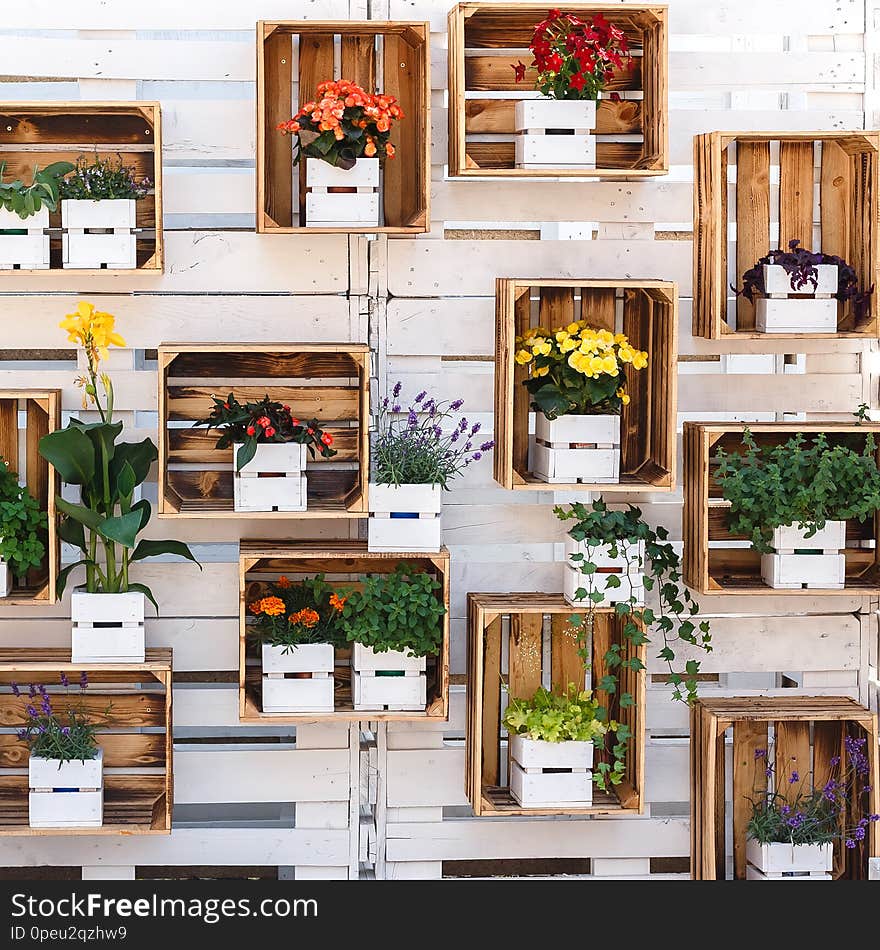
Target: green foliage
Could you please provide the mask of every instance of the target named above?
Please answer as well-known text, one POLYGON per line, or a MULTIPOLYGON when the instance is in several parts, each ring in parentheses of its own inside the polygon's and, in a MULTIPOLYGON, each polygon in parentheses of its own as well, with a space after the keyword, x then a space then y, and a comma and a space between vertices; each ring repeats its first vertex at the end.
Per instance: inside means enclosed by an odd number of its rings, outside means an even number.
MULTIPOLYGON (((585 543, 590 550, 608 545, 612 557, 623 556, 631 566, 644 572, 645 589, 654 593, 655 607, 639 604, 635 596, 615 604, 615 610, 622 619, 622 635, 635 646, 649 641, 646 634, 657 628, 663 637, 663 645, 658 654, 668 667, 667 679, 673 690, 673 699, 691 702, 696 696, 700 662, 688 659, 682 669, 676 669, 674 643, 678 640, 711 651, 711 638, 708 620, 696 620, 700 608, 682 581, 680 560, 668 539, 668 532, 662 527, 652 528, 642 517, 641 510, 631 505, 624 510, 611 510, 601 498, 588 505, 578 502, 568 508, 558 507, 554 511, 560 520, 577 522, 567 531, 573 540, 585 543), (645 556, 642 564, 638 549, 639 542, 644 543, 645 556)), ((591 627, 596 610, 605 603, 605 594, 596 585, 597 564, 586 555, 578 553, 571 556, 572 565, 583 575, 583 586, 577 589, 576 596, 586 610, 586 614, 573 616, 570 623, 583 629, 591 627)), ((610 650, 604 658, 609 674, 597 688, 615 692, 617 688, 617 668, 624 667, 640 670, 644 665, 636 658, 622 659, 619 648, 610 650)), ((620 587, 620 581, 615 575, 604 577, 608 588, 620 587)), ((584 638, 579 652, 589 661, 589 645, 584 638)), ((633 696, 624 693, 620 699, 621 705, 633 705, 633 696)))
POLYGON ((55 212, 59 198, 60 183, 63 176, 73 170, 75 166, 68 162, 59 162, 53 163, 40 170, 38 166, 34 167, 32 183, 26 186, 20 178, 10 182, 3 182, 6 165, 6 161, 0 161, 0 207, 17 214, 23 219, 33 216, 44 206, 55 212))
POLYGON ((843 437, 831 444, 824 432, 810 438, 799 432, 781 445, 758 445, 748 427, 743 434, 743 452, 734 454, 719 448, 715 456, 717 466, 715 477, 725 498, 730 502, 729 527, 733 534, 746 536, 758 552, 770 552, 773 529, 781 526, 798 525, 810 538, 830 520, 868 520, 880 506, 880 473, 876 461, 876 444, 872 432, 865 436, 843 437))
POLYGON ((432 574, 417 570, 405 562, 398 565, 393 573, 370 575, 364 579, 361 589, 348 591, 341 617, 341 627, 348 642, 357 642, 378 652, 391 650, 404 651, 413 656, 425 656, 437 653, 442 642, 443 630, 442 618, 447 611, 439 595, 441 584, 432 574))
POLYGON ((344 602, 325 581, 324 575, 320 574, 313 578, 292 582, 283 576, 266 586, 266 594, 248 603, 248 610, 255 617, 249 628, 261 642, 285 648, 285 653, 301 644, 328 643, 338 648, 346 643, 340 628, 340 612, 344 602), (266 596, 280 599, 284 605, 283 613, 273 614, 262 609, 266 596))
MULTIPOLYGON (((12 683, 13 694, 26 702, 24 727, 17 732, 18 739, 27 743, 33 757, 48 759, 58 759, 62 763, 77 760, 82 761, 95 758, 98 752, 98 743, 96 738, 97 724, 90 722, 81 702, 79 710, 69 705, 65 714, 56 713, 52 707, 50 695, 44 686, 31 684, 27 698, 22 694, 17 685, 12 683)), ((87 676, 83 671, 79 683, 80 697, 88 686, 87 676)), ((70 693, 70 683, 63 673, 60 682, 70 693)))
POLYGON ((47 514, 41 510, 37 501, 30 495, 25 487, 19 485, 17 475, 9 470, 7 462, 0 457, 0 556, 8 565, 14 576, 19 577, 25 575, 29 569, 39 567, 45 554, 47 533, 47 514))
POLYGON ((82 155, 78 158, 75 166, 69 166, 73 173, 64 178, 60 186, 60 196, 62 200, 103 200, 126 199, 140 200, 148 194, 151 184, 149 178, 137 179, 135 167, 125 165, 120 154, 116 159, 109 158, 101 159, 96 152, 91 161, 82 155))

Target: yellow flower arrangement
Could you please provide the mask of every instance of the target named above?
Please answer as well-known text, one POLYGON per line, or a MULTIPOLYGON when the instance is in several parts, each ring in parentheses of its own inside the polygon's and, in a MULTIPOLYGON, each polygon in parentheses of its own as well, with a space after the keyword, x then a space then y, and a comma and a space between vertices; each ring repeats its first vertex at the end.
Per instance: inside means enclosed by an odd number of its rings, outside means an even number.
POLYGON ((81 300, 73 314, 67 314, 59 326, 67 332, 69 342, 81 345, 86 353, 89 377, 79 376, 75 381, 76 385, 83 390, 82 408, 87 409, 93 404, 98 410, 102 421, 110 421, 112 417, 113 391, 110 376, 106 373, 98 374, 99 363, 109 357, 109 346, 126 347, 126 342, 115 330, 115 319, 112 314, 97 310, 93 304, 81 300), (98 398, 97 382, 100 377, 106 398, 106 413, 98 398))

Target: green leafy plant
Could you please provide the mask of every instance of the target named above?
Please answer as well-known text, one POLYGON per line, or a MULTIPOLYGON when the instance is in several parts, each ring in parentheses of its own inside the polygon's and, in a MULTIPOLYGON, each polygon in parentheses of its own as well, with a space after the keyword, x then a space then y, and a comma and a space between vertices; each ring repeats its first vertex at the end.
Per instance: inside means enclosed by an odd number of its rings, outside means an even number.
POLYGON ((7 462, 0 457, 0 556, 8 565, 14 576, 21 577, 30 569, 39 567, 46 552, 47 516, 40 508, 38 503, 29 493, 26 487, 19 485, 17 475, 10 470, 7 462))
MULTIPOLYGON (((554 510, 561 521, 576 521, 567 533, 574 541, 586 543, 589 554, 577 553, 571 556, 572 566, 582 574, 582 586, 577 589, 576 597, 586 609, 586 614, 572 616, 571 623, 577 627, 591 629, 596 609, 605 603, 606 595, 597 585, 598 565, 589 557, 592 550, 608 545, 611 557, 624 556, 630 565, 643 571, 645 591, 654 592, 655 607, 639 603, 635 595, 614 605, 616 613, 623 618, 623 636, 635 646, 650 642, 648 634, 656 627, 664 640, 657 656, 666 663, 674 700, 692 701, 696 696, 700 662, 687 659, 682 670, 676 669, 674 644, 677 640, 711 651, 711 638, 709 620, 698 620, 699 607, 682 581, 680 558, 668 540, 668 532, 662 527, 653 528, 643 519, 641 509, 631 505, 621 510, 611 510, 601 498, 588 505, 580 502, 554 510), (644 544, 644 559, 639 553, 639 542, 644 544)), ((625 660, 618 645, 613 645, 604 658, 609 673, 595 688, 613 693, 617 690, 617 671, 620 667, 641 670, 645 666, 635 657, 625 660)), ((622 584, 616 574, 602 575, 607 589, 619 588, 622 584)), ((580 647, 581 656, 589 660, 588 643, 585 638, 580 647)), ((620 698, 621 705, 632 705, 632 696, 625 694, 620 698)))
POLYGON ((770 552, 773 529, 798 524, 808 539, 824 527, 827 521, 855 519, 863 523, 880 508, 880 471, 877 467, 875 438, 869 431, 864 437, 842 438, 832 444, 824 432, 811 437, 799 432, 780 445, 759 445, 748 427, 743 432, 742 453, 731 453, 719 448, 714 457, 717 464, 715 478, 725 499, 730 502, 729 527, 732 534, 746 536, 758 552, 770 552))
POLYGON ((261 592, 262 596, 251 601, 247 608, 254 618, 249 628, 261 642, 284 648, 285 654, 302 644, 328 643, 338 647, 345 642, 340 629, 340 615, 346 599, 339 596, 321 575, 293 583, 283 574, 277 581, 268 584, 261 592))
POLYGON ((431 574, 403 562, 392 573, 367 576, 359 589, 347 591, 341 618, 341 628, 348 642, 357 642, 378 652, 393 650, 406 652, 413 657, 425 656, 437 653, 442 642, 443 632, 442 618, 447 610, 437 595, 441 588, 439 581, 431 574))
MULTIPOLYGON (((65 718, 53 710, 49 693, 43 685, 31 684, 27 696, 23 695, 17 684, 13 682, 11 686, 13 695, 26 701, 24 727, 17 732, 18 739, 27 743, 32 757, 59 760, 59 769, 63 763, 76 760, 83 761, 95 758, 99 749, 96 737, 96 725, 90 721, 83 708, 77 709, 69 704, 65 718)), ((83 670, 78 683, 81 697, 89 685, 87 674, 83 670)), ((60 677, 61 684, 69 694, 71 682, 63 672, 60 677)))
POLYGON ((0 161, 0 207, 15 213, 23 219, 33 216, 45 206, 51 212, 56 210, 61 180, 63 176, 73 170, 75 166, 69 162, 55 162, 40 170, 38 166, 34 167, 31 185, 26 185, 19 179, 9 182, 3 182, 6 166, 6 161, 0 161))
POLYGON ((65 200, 104 200, 127 199, 140 200, 148 194, 152 183, 148 177, 138 179, 135 168, 124 164, 122 157, 101 159, 96 152, 92 160, 81 155, 60 184, 60 199, 65 200))

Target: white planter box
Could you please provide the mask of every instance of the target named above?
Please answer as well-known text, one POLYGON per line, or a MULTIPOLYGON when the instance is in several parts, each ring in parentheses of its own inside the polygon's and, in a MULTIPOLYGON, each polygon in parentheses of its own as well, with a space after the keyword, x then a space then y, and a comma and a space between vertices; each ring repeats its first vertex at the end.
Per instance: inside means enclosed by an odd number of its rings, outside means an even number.
POLYGON ((776 553, 763 554, 761 559, 762 577, 766 584, 775 589, 799 589, 803 587, 825 589, 842 589, 845 585, 845 556, 837 552, 846 546, 846 523, 842 521, 830 521, 810 539, 805 537, 806 532, 795 525, 783 526, 774 530, 772 540, 776 553), (794 553, 802 549, 813 550, 822 553, 794 553))
POLYGON ((254 458, 239 471, 235 469, 235 455, 239 447, 234 445, 233 466, 234 511, 302 511, 307 509, 307 479, 305 474, 307 462, 307 446, 297 443, 267 443, 258 445, 254 458))
POLYGON ((440 511, 442 506, 440 485, 422 485, 412 484, 397 486, 370 483, 368 492, 370 517, 368 524, 368 551, 373 552, 395 551, 436 553, 440 550, 442 539, 440 511))
POLYGON ((817 265, 817 285, 814 291, 811 282, 799 290, 792 287, 790 277, 781 265, 763 265, 763 272, 766 297, 759 298, 756 303, 756 327, 759 332, 775 333, 812 332, 834 333, 837 329, 838 302, 834 297, 838 288, 838 267, 834 265, 817 265))
POLYGON ((515 132, 534 130, 574 130, 593 131, 596 126, 597 104, 596 100, 559 100, 550 98, 518 99, 515 105, 515 132))
POLYGON ((9 566, 4 560, 0 559, 0 597, 7 597, 10 592, 10 577, 9 566))
POLYGON ((65 229, 62 239, 63 267, 76 269, 96 268, 132 269, 137 266, 136 255, 136 201, 132 199, 107 199, 95 201, 78 199, 61 200, 62 225, 65 229))
POLYGON ((424 709, 426 702, 426 657, 413 657, 401 651, 388 651, 379 653, 358 643, 353 643, 351 685, 353 705, 356 710, 392 710, 419 711, 424 709), (386 671, 396 671, 404 673, 398 676, 379 675, 386 671))
POLYGON ((50 265, 49 236, 45 229, 49 228, 49 211, 44 206, 38 213, 24 219, 14 212, 0 208, 0 232, 7 230, 27 230, 26 234, 0 234, 0 270, 19 268, 24 269, 48 269, 50 265))
POLYGON ((517 735, 510 735, 508 753, 510 763, 509 784, 511 795, 523 807, 547 808, 554 807, 589 807, 592 803, 592 772, 594 747, 592 742, 565 741, 556 743, 530 739, 517 735))
POLYGON ((334 647, 330 644, 317 643, 301 645, 284 653, 284 647, 262 644, 262 712, 269 713, 332 712, 334 708, 334 647), (309 678, 285 678, 286 673, 311 674, 309 678))
POLYGON ((32 756, 29 760, 29 826, 35 828, 80 827, 101 827, 103 818, 103 751, 99 750, 98 755, 93 759, 82 762, 78 760, 62 763, 55 759, 42 759, 32 756))
POLYGON ((809 538, 806 537, 807 531, 795 525, 778 526, 773 532, 771 543, 777 553, 792 553, 800 549, 820 550, 825 554, 836 553, 845 547, 846 541, 846 522, 841 520, 826 522, 825 526, 809 538))
POLYGON ((551 421, 538 411, 535 415, 535 441, 531 448, 530 468, 534 476, 549 483, 619 483, 620 451, 620 415, 567 415, 551 421))
POLYGON ((379 160, 375 158, 360 158, 351 169, 345 170, 316 159, 306 159, 306 218, 307 226, 320 227, 370 227, 379 225, 379 160), (355 190, 349 193, 329 192, 329 188, 350 188, 355 190))
POLYGON ((72 662, 77 663, 106 662, 113 663, 143 663, 145 658, 144 607, 146 597, 138 591, 110 594, 92 594, 76 589, 71 599, 72 641, 72 662))
POLYGON ((831 843, 819 845, 793 845, 785 842, 762 844, 753 839, 746 839, 746 857, 749 866, 759 873, 751 879, 830 879, 830 873, 833 868, 833 847, 831 843))
POLYGON ((816 266, 817 274, 817 284, 814 290, 811 280, 802 289, 796 289, 792 286, 790 277, 782 265, 763 265, 764 286, 766 295, 810 294, 820 296, 834 296, 838 290, 839 281, 838 266, 824 264, 816 266))
POLYGON ((582 589, 603 592, 606 604, 629 601, 633 595, 640 604, 644 601, 644 570, 645 548, 643 542, 628 545, 624 555, 621 544, 617 558, 612 556, 610 544, 590 547, 586 542, 578 542, 568 538, 565 544, 564 597, 571 605, 586 604, 576 598, 577 590, 582 589), (591 575, 584 574, 578 566, 588 560, 597 566, 597 571, 591 575), (607 579, 613 575, 621 582, 619 587, 607 587, 607 579), (582 554, 585 560, 575 563, 570 560, 572 554, 582 554))
POLYGON ((590 133, 596 126, 596 101, 533 99, 517 101, 515 107, 515 164, 523 168, 596 168, 596 139, 590 133))
POLYGON ((334 673, 334 647, 327 643, 302 644, 285 652, 284 647, 263 643, 262 648, 262 670, 264 674, 305 673, 334 673))

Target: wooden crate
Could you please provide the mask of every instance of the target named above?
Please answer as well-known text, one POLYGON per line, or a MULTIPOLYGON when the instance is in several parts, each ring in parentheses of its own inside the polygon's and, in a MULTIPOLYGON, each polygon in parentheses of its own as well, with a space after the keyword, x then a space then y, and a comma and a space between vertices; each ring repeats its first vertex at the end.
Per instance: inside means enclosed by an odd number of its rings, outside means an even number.
POLYGON ((521 60, 528 67, 534 59, 528 48, 536 25, 546 16, 550 6, 540 3, 515 3, 506 8, 493 3, 459 3, 449 12, 449 174, 453 176, 506 177, 577 177, 640 178, 668 173, 667 34, 667 7, 658 5, 582 4, 562 9, 585 19, 599 13, 626 32, 634 57, 633 68, 617 72, 599 102, 597 116, 597 156, 595 169, 519 169, 514 167, 514 103, 533 88, 534 70, 528 69, 525 82, 516 83, 512 66, 521 60), (621 101, 611 101, 608 92, 621 93, 621 101))
MULTIPOLYGON (((598 697, 608 704, 610 717, 628 725, 631 731, 624 782, 605 793, 594 787, 592 807, 576 809, 523 809, 513 799, 504 776, 507 740, 501 731, 501 719, 506 697, 529 699, 540 685, 564 687, 570 682, 584 683, 584 662, 578 654, 577 638, 568 620, 574 614, 585 613, 568 605, 561 594, 506 594, 474 593, 468 594, 468 683, 466 773, 466 791, 476 815, 641 814, 644 806, 645 704, 645 673, 618 668, 619 688, 615 697, 601 692, 598 697), (627 691, 635 701, 633 706, 620 708, 618 696, 627 691), (545 640, 549 639, 550 668, 546 666, 545 640)), ((591 676, 596 683, 608 671, 603 657, 613 645, 620 645, 622 658, 637 657, 646 665, 647 645, 633 646, 622 634, 623 621, 611 606, 596 609, 591 645, 591 676)), ((597 748, 597 762, 608 755, 597 748)))
POLYGON ((23 474, 28 490, 47 514, 48 529, 44 540, 47 549, 40 567, 30 571, 24 584, 18 584, 10 571, 10 592, 8 597, 0 599, 0 606, 46 605, 56 601, 56 582, 60 561, 60 542, 57 531, 56 494, 60 492, 60 483, 56 471, 39 453, 39 441, 41 437, 59 428, 61 416, 61 390, 0 390, 0 458, 6 460, 11 470, 23 474), (19 413, 23 411, 25 428, 19 429, 19 413))
MULTIPOLYGON (((845 763, 844 737, 866 738, 870 772, 866 784, 871 786, 866 809, 875 814, 880 806, 876 715, 847 697, 824 696, 752 697, 698 699, 691 708, 690 752, 691 772, 691 872, 694 880, 723 880, 726 876, 725 838, 728 819, 733 823, 733 879, 746 879, 746 831, 751 811, 750 799, 766 787, 766 764, 774 765, 777 774, 786 777, 796 769, 803 778, 811 774, 813 786, 821 788, 832 775, 829 759, 840 755, 845 763), (728 729, 732 731, 732 799, 728 804, 726 790, 726 746, 728 729), (768 762, 754 753, 766 749, 768 762)), ((835 878, 867 879, 868 859, 880 855, 880 835, 876 824, 871 822, 866 840, 854 849, 846 849, 840 841, 835 844, 835 878)))
POLYGON ((261 518, 358 518, 367 516, 370 347, 360 344, 283 344, 165 344, 159 348, 159 516, 261 518), (301 420, 317 419, 333 436, 337 455, 328 460, 319 455, 308 463, 309 510, 298 512, 237 512, 233 510, 233 449, 216 450, 217 432, 191 428, 193 423, 211 412, 211 394, 225 395, 232 391, 242 401, 270 396, 288 404, 301 420))
POLYGON ((539 491, 570 489, 609 492, 672 491, 675 480, 678 292, 676 283, 663 281, 539 280, 497 278, 496 283, 496 341, 494 478, 505 488, 539 491), (649 352, 649 366, 642 371, 626 370, 631 404, 622 408, 620 483, 599 485, 578 483, 549 485, 528 471, 530 395, 522 384, 529 372, 515 362, 515 338, 530 326, 542 325, 552 330, 579 319, 587 319, 593 327, 626 333, 633 345, 649 352))
POLYGON ((683 439, 684 493, 683 527, 684 531, 684 579, 688 586, 702 593, 726 593, 793 596, 825 594, 880 593, 880 553, 876 545, 880 529, 880 515, 862 524, 854 520, 847 523, 846 580, 844 590, 790 589, 781 592, 765 585, 761 578, 761 555, 749 546, 713 547, 716 542, 746 542, 745 538, 731 533, 728 528, 728 507, 714 478, 712 458, 719 447, 730 453, 741 451, 743 431, 749 428, 758 444, 780 444, 798 433, 809 435, 824 432, 832 442, 846 440, 861 446, 868 432, 880 438, 880 423, 713 423, 685 422, 683 439), (873 547, 858 546, 873 543, 873 547))
POLYGON ((396 96, 406 118, 395 125, 390 139, 398 154, 385 163, 380 194, 384 224, 378 227, 313 227, 310 232, 420 233, 429 230, 430 146, 430 77, 429 24, 425 22, 337 21, 261 21, 257 23, 257 233, 292 233, 305 226, 305 163, 292 166, 294 136, 279 134, 276 125, 291 118, 303 103, 314 97, 319 82, 341 78, 356 82, 366 90, 396 96), (335 46, 339 46, 338 68, 334 68, 335 46))
POLYGON ((878 337, 877 288, 870 298, 869 314, 858 325, 852 303, 839 303, 837 334, 769 334, 756 332, 755 304, 735 295, 730 286, 742 287, 742 274, 773 248, 787 248, 789 240, 798 239, 805 248, 840 256, 853 266, 864 290, 878 285, 878 155, 880 132, 711 132, 694 137, 694 280, 693 335, 713 339, 734 335, 744 338, 781 339, 807 337, 878 337), (814 208, 814 179, 818 179, 818 208, 814 208), (731 168, 735 169, 735 183, 729 183, 731 168))
MULTIPOLYGON (((66 673, 72 684, 70 691, 72 708, 80 709, 80 690, 76 687, 81 671, 87 671, 90 684, 83 697, 83 707, 99 725, 98 740, 104 751, 104 823, 101 828, 75 829, 33 829, 28 826, 28 748, 12 731, 0 735, 0 835, 55 835, 170 834, 173 804, 172 711, 172 651, 168 649, 147 649, 145 663, 103 665, 70 663, 70 648, 0 648, 0 706, 4 728, 17 729, 25 723, 25 700, 11 695, 10 684, 16 681, 22 688, 31 683, 46 685, 51 695, 59 684, 61 672, 66 673)), ((63 690, 51 697, 55 712, 63 711, 63 690)))
POLYGON ((449 647, 450 557, 445 548, 436 554, 412 553, 368 553, 366 542, 353 541, 295 542, 269 542, 243 541, 240 546, 240 623, 239 712, 241 720, 281 723, 311 721, 343 720, 402 721, 426 719, 444 722, 448 717, 449 695, 449 647), (447 611, 443 618, 443 641, 439 654, 427 658, 427 703, 424 711, 354 711, 352 704, 349 667, 350 649, 337 650, 334 694, 335 708, 333 713, 265 714, 261 711, 261 669, 259 645, 246 636, 246 604, 258 597, 264 581, 283 575, 295 583, 298 578, 324 573, 328 580, 338 580, 341 586, 356 586, 359 575, 392 573, 401 562, 408 562, 420 572, 429 572, 442 584, 437 596, 442 597, 447 611))
MULTIPOLYGON (((121 157, 125 165, 134 167, 139 177, 147 176, 154 182, 152 194, 137 202, 137 270, 154 273, 163 271, 161 125, 160 103, 156 102, 108 102, 0 102, 0 159, 8 162, 4 181, 20 178, 29 184, 35 162, 42 167, 56 161, 76 162, 79 156, 93 157, 96 152, 103 159, 121 157)), ((61 232, 52 234, 50 269, 62 271, 61 232)), ((76 276, 113 273, 134 274, 136 270, 76 269, 76 276)), ((58 210, 50 216, 50 227, 61 228, 60 203, 58 210)), ((0 274, 46 274, 45 270, 9 270, 0 274)))

